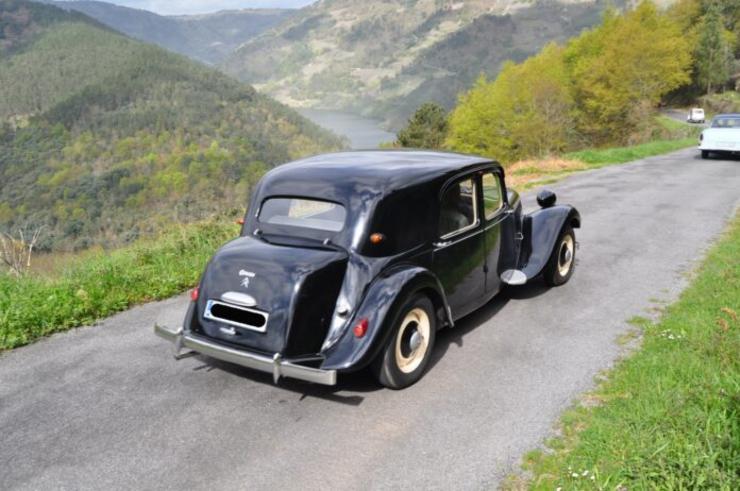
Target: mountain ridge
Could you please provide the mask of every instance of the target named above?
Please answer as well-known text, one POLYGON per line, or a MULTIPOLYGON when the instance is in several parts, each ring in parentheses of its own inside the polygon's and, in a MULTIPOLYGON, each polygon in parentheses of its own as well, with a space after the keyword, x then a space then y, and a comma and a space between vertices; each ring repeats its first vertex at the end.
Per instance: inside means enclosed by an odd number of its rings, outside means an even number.
POLYGON ((69 14, 55 7, 21 0, 0 0, 0 20, 3 24, 2 42, 12 47, 0 53, 0 197, 0 231, 44 228, 43 249, 77 249, 93 245, 114 246, 155 232, 171 224, 197 220, 245 206, 250 188, 268 168, 301 156, 340 148, 343 142, 290 109, 211 68, 158 47, 133 40, 79 14, 69 14), (8 32, 16 44, 10 45, 8 32))
POLYGON ((359 7, 349 0, 324 0, 305 8, 276 27, 246 42, 220 65, 224 71, 252 84, 288 105, 350 111, 385 118, 395 128, 422 103, 432 99, 449 108, 460 90, 469 87, 480 73, 494 77, 506 59, 520 60, 537 52, 549 41, 562 41, 597 23, 607 6, 623 7, 626 1, 588 0, 488 0, 458 1, 420 0, 411 4, 402 1, 370 2, 359 7), (487 36, 485 29, 508 28, 509 36, 487 36), (447 62, 439 64, 441 51, 449 53, 447 62), (484 44, 499 41, 498 45, 484 44))
POLYGON ((95 0, 80 0, 62 1, 47 0, 43 2, 67 10, 80 12, 118 31, 136 39, 157 45, 208 64, 217 64, 243 43, 284 21, 296 12, 294 9, 232 9, 203 14, 165 16, 143 9, 133 8, 95 0))

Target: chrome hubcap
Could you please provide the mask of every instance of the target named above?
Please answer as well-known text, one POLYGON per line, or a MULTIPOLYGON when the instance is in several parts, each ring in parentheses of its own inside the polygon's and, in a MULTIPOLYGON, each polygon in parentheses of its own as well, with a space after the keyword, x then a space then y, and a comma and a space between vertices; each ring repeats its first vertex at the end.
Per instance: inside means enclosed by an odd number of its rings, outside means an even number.
POLYGON ((395 341, 395 353, 396 363, 399 369, 404 373, 411 373, 419 367, 426 354, 430 337, 431 330, 429 318, 426 312, 420 308, 415 308, 408 312, 403 320, 395 341))
POLYGON ((558 271, 561 276, 567 276, 572 266, 574 254, 574 242, 571 235, 566 235, 563 239, 561 243, 558 255, 558 271))

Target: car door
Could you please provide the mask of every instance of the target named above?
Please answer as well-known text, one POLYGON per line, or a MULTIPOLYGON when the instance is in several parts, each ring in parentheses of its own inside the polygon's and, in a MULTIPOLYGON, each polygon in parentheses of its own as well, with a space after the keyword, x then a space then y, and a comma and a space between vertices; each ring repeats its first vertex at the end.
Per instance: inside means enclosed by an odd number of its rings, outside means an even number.
POLYGON ((441 282, 454 318, 458 318, 469 313, 480 305, 485 296, 485 241, 480 216, 480 177, 476 172, 460 178, 448 184, 441 194, 437 238, 434 244, 432 269, 441 282))
POLYGON ((486 251, 485 270, 485 290, 489 297, 499 291, 501 287, 500 271, 502 250, 502 236, 504 224, 509 215, 506 211, 505 201, 503 196, 504 190, 501 175, 493 169, 485 170, 481 178, 483 225, 486 251))

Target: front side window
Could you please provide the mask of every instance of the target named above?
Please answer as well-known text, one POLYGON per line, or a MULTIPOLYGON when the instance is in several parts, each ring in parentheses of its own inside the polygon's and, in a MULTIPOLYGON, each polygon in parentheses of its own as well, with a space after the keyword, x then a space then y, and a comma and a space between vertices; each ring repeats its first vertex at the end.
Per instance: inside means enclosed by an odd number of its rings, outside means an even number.
POLYGON ((469 178, 453 184, 444 192, 440 206, 440 216, 439 233, 440 237, 444 238, 474 227, 477 221, 476 186, 473 178, 469 178))
POLYGON ((491 172, 488 172, 482 176, 482 184, 484 207, 486 219, 492 219, 503 206, 502 190, 499 179, 497 175, 491 172))
POLYGON ((331 232, 338 232, 343 229, 346 216, 346 210, 342 205, 331 202, 301 198, 270 198, 263 203, 258 219, 261 223, 285 226, 291 226, 331 232))

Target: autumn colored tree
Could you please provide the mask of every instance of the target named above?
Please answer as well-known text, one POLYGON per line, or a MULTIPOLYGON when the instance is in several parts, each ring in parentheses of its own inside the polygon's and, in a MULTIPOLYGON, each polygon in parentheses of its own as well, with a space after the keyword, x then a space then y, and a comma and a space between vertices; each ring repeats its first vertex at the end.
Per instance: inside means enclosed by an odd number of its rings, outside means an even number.
POLYGON ((596 143, 627 143, 632 135, 647 121, 651 111, 666 93, 690 81, 691 49, 689 42, 683 35, 676 22, 658 11, 651 2, 644 1, 633 10, 619 16, 613 13, 607 15, 602 25, 581 35, 570 43, 566 49, 566 61, 575 89, 575 99, 577 103, 578 125, 579 131, 596 143))
POLYGON ((447 113, 444 108, 437 104, 429 102, 421 105, 409 120, 406 127, 399 132, 397 136, 397 144, 403 147, 434 149, 438 149, 442 147, 446 137, 448 124, 447 121, 447 113))
POLYGON ((495 82, 488 82, 483 76, 470 91, 462 95, 450 118, 450 134, 447 141, 449 146, 459 151, 482 154, 507 162, 531 156, 542 156, 565 150, 571 138, 573 102, 570 83, 563 58, 563 49, 554 44, 549 44, 540 53, 521 64, 506 63, 495 82))

